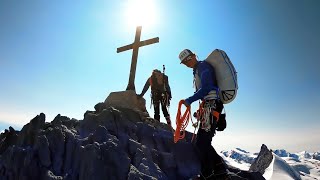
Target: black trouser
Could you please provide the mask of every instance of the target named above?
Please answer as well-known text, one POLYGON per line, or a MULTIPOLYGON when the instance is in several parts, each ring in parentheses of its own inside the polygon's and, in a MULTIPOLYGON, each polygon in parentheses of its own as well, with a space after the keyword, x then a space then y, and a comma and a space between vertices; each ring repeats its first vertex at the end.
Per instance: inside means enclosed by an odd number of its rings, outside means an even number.
MULTIPOLYGON (((200 127, 198 131, 196 140, 196 144, 198 151, 198 155, 200 159, 201 163, 201 171, 202 175, 201 176, 202 178, 206 178, 212 174, 214 170, 214 174, 218 174, 226 172, 226 164, 225 164, 223 159, 219 156, 211 144, 213 136, 215 135, 216 124, 216 120, 214 116, 210 115, 210 119, 212 119, 211 127, 210 131, 206 132, 205 130, 200 127)), ((212 108, 216 111, 221 112, 223 108, 223 104, 219 101, 217 100, 213 100, 216 102, 211 102, 216 104, 215 108, 212 108)), ((209 179, 213 178, 214 177, 210 177, 209 179)))
POLYGON ((152 93, 152 97, 154 109, 154 119, 158 120, 159 122, 160 120, 160 105, 161 103, 161 107, 164 117, 168 117, 169 116, 168 111, 166 106, 166 102, 165 102, 166 100, 164 96, 162 96, 162 93, 154 92, 156 93, 152 93))

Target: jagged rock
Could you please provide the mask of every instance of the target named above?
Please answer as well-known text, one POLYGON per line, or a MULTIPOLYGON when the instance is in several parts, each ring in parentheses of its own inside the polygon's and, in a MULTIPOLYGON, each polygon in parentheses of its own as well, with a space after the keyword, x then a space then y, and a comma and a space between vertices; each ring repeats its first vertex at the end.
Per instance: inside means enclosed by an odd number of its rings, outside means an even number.
POLYGON ((45 124, 45 115, 44 113, 40 113, 42 114, 38 115, 34 118, 27 124, 24 126, 19 134, 18 141, 18 145, 20 146, 33 145, 40 131, 41 131, 45 124))
MULTIPOLYGON (((187 179, 200 173, 200 165, 194 145, 190 142, 192 134, 187 132, 185 140, 180 141, 176 144, 173 143, 173 134, 167 125, 146 117, 139 111, 121 107, 117 108, 99 105, 95 112, 87 111, 83 120, 80 121, 63 116, 57 115, 52 122, 44 123, 45 115, 41 113, 33 119, 18 133, 11 129, 0 136, 0 142, 8 141, 7 137, 10 132, 15 135, 17 142, 11 141, 11 143, 0 143, 0 149, 4 151, 0 153, 0 179, 12 180, 19 179, 46 179, 51 180, 55 179, 74 180, 108 179, 112 180, 125 179, 187 179)), ((241 171, 247 177, 262 177, 261 174, 241 171)), ((235 175, 233 179, 239 179, 241 176, 235 175)))
POLYGON ((153 158, 155 163, 159 164, 160 168, 161 168, 168 178, 169 179, 177 179, 176 174, 176 170, 177 164, 176 164, 174 155, 172 153, 164 152, 160 152, 155 150, 153 151, 152 152, 153 158))
POLYGON ((168 179, 166 175, 162 171, 159 167, 158 165, 146 158, 142 158, 142 159, 138 167, 138 170, 141 172, 157 179, 168 179))
POLYGON ((184 141, 181 142, 176 144, 173 147, 172 153, 174 157, 176 165, 176 168, 175 168, 178 173, 176 173, 177 177, 177 179, 183 179, 186 177, 192 177, 198 174, 200 174, 201 166, 200 167, 200 162, 196 153, 196 151, 195 146, 191 143, 184 141))
POLYGON ((65 136, 63 132, 63 125, 59 127, 59 126, 53 128, 49 128, 46 133, 46 136, 49 142, 49 147, 51 154, 52 164, 53 168, 52 170, 55 175, 60 175, 62 174, 62 170, 64 159, 65 143, 65 136))
POLYGON ((99 103, 94 106, 96 114, 97 113, 101 113, 103 109, 106 109, 107 107, 105 103, 99 102, 101 103, 99 103))
POLYGON ((131 165, 130 168, 129 174, 128 176, 128 180, 136 180, 138 179, 141 180, 139 179, 144 180, 158 180, 155 177, 149 176, 139 171, 135 166, 131 165))
POLYGON ((76 137, 76 134, 71 131, 66 131, 65 134, 65 147, 64 158, 65 156, 63 167, 63 172, 67 174, 71 174, 74 167, 73 161, 74 163, 74 158, 78 156, 80 154, 76 154, 76 147, 79 146, 78 143, 79 142, 76 137))
POLYGON ((257 172, 261 172, 259 173, 264 174, 266 168, 269 167, 270 163, 271 163, 273 158, 272 151, 268 149, 266 145, 262 144, 260 152, 258 156, 254 162, 252 164, 249 169, 249 171, 257 172))
POLYGON ((36 142, 34 146, 35 151, 39 152, 38 153, 39 158, 40 162, 43 166, 48 167, 51 165, 51 159, 50 155, 49 144, 48 140, 45 135, 42 135, 38 137, 36 142))
POLYGON ((0 174, 0 179, 40 179, 41 174, 39 171, 40 168, 38 163, 39 161, 34 150, 30 147, 25 148, 14 146, 10 146, 2 155, 1 153, 0 169, 2 169, 2 172, 0 174))
POLYGON ((0 139, 0 154, 2 154, 8 147, 13 145, 16 144, 18 137, 18 135, 16 131, 10 126, 8 131, 7 128, 4 133, 1 134, 0 139))

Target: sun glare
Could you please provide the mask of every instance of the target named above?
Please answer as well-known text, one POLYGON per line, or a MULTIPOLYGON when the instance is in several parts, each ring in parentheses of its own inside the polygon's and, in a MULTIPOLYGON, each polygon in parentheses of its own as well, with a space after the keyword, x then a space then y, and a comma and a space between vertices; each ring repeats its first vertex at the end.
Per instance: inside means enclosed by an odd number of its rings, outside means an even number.
POLYGON ((127 23, 130 28, 138 26, 149 27, 149 28, 153 26, 157 23, 157 9, 154 0, 128 0, 126 4, 125 16, 127 23))

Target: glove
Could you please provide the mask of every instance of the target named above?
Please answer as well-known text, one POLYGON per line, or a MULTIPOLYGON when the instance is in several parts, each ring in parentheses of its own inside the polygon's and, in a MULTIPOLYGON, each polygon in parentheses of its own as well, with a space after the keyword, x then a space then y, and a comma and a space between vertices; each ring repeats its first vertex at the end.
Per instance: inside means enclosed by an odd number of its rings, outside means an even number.
POLYGON ((137 94, 138 98, 142 98, 144 96, 141 94, 137 94))

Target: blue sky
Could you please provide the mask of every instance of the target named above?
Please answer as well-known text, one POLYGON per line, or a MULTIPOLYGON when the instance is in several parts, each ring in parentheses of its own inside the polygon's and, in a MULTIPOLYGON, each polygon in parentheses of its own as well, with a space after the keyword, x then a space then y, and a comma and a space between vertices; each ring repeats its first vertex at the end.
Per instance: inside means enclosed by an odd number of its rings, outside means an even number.
MULTIPOLYGON (((143 16, 153 18, 152 24, 143 26, 141 40, 159 37, 161 42, 140 48, 135 83, 137 92, 140 93, 145 82, 153 68, 161 69, 165 63, 173 95, 170 111, 172 117, 175 117, 179 100, 189 97, 194 91, 192 85, 192 70, 179 64, 178 55, 183 48, 194 50, 200 59, 204 59, 215 48, 223 49, 227 52, 238 72, 239 91, 236 100, 226 106, 228 126, 226 130, 217 134, 213 141, 214 146, 219 150, 238 147, 251 151, 258 151, 263 142, 271 148, 283 148, 293 152, 305 150, 312 151, 320 150, 319 116, 320 98, 320 25, 318 21, 320 17, 318 9, 320 2, 316 0, 301 1, 295 0, 281 0, 257 1, 251 0, 233 1, 229 0, 219 1, 203 1, 179 0, 175 1, 163 0, 149 0, 152 11, 143 16)), ((47 121, 51 121, 58 113, 81 120, 86 110, 93 110, 96 103, 103 102, 110 92, 125 90, 128 80, 132 51, 116 53, 116 48, 132 43, 134 39, 135 28, 132 24, 135 13, 127 15, 129 0, 91 1, 45 1, 35 0, 31 1, 1 0, 0 5, 0 130, 13 126, 18 129, 39 113, 44 112, 47 116, 47 121)), ((149 113, 153 117, 153 111, 150 107, 150 90, 145 96, 149 113)), ((198 103, 194 103, 192 110, 196 110, 198 103)), ((165 122, 162 116, 161 122, 165 122)))

